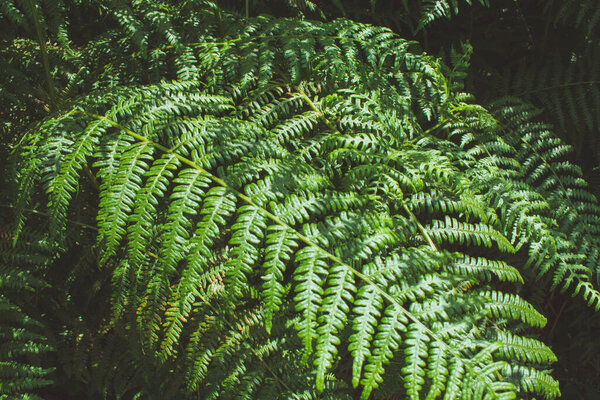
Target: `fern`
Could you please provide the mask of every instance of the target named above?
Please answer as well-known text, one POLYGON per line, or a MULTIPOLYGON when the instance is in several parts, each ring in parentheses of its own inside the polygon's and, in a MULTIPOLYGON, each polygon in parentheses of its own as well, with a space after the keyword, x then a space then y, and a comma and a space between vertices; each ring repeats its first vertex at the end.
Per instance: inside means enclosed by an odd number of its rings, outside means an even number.
MULTIPOLYGON (((425 0, 421 6, 422 8, 422 14, 419 23, 419 27, 422 28, 435 21, 444 18, 449 18, 459 13, 459 4, 463 2, 456 0, 425 0)), ((488 0, 479 0, 479 3, 483 6, 489 7, 490 5, 488 0)), ((471 0, 464 1, 470 6, 473 1, 471 0)))
POLYGON ((37 233, 29 230, 24 235, 29 242, 24 245, 19 245, 13 248, 5 238, 0 245, 0 288, 2 292, 0 299, 0 374, 2 381, 0 388, 0 398, 21 398, 42 399, 34 392, 53 383, 51 375, 53 368, 40 361, 41 357, 45 354, 53 351, 44 332, 44 324, 18 305, 19 301, 16 293, 40 290, 49 285, 39 275, 39 266, 47 264, 48 256, 48 242, 39 237, 37 233))
POLYGON ((525 60, 513 68, 506 71, 496 84, 498 91, 503 92, 508 95, 520 98, 540 106, 545 110, 555 124, 557 129, 565 139, 575 147, 579 157, 589 151, 597 155, 598 143, 595 136, 600 123, 594 111, 599 107, 600 93, 599 89, 600 75, 597 66, 600 52, 596 46, 591 45, 584 49, 576 52, 555 57, 553 61, 542 67, 533 65, 525 60))
POLYGON ((51 369, 39 366, 27 361, 27 357, 34 357, 50 350, 43 335, 35 331, 40 324, 26 315, 16 306, 3 297, 0 301, 0 309, 2 313, 2 329, 0 333, 1 343, 0 374, 2 378, 2 387, 0 391, 0 398, 15 398, 40 399, 41 397, 31 394, 34 390, 51 384, 53 380, 47 379, 51 369))
MULTIPOLYGON (((577 167, 570 164, 566 158, 570 150, 568 146, 560 145, 558 139, 554 137, 548 127, 531 121, 537 113, 529 106, 516 101, 501 109, 503 114, 500 120, 510 120, 516 123, 521 136, 517 145, 520 155, 517 159, 521 162, 521 172, 530 186, 543 196, 554 211, 554 215, 560 231, 566 234, 570 241, 578 244, 585 257, 585 265, 597 281, 597 266, 598 262, 597 245, 597 222, 600 217, 600 210, 597 200, 587 192, 587 185, 581 177, 581 170, 577 167)), ((507 138, 516 143, 514 134, 509 134, 507 138)), ((509 124, 508 129, 513 129, 509 124)))
MULTIPOLYGON (((60 346, 56 359, 58 388, 67 377, 82 386, 89 397, 142 398, 387 398, 557 398, 561 394, 548 369, 557 357, 538 337, 547 319, 517 292, 525 285, 560 289, 598 309, 598 206, 575 167, 565 160, 568 151, 528 105, 511 99, 491 106, 491 112, 468 101, 459 80, 467 62, 459 59, 452 71, 387 29, 341 19, 325 23, 265 16, 250 18, 223 11, 211 1, 164 4, 114 2, 104 7, 117 26, 80 50, 79 64, 93 74, 81 83, 84 94, 65 103, 24 136, 13 158, 18 195, 13 205, 16 228, 10 241, 28 248, 27 233, 37 222, 47 221, 40 232, 48 248, 36 273, 43 276, 60 306, 48 306, 38 319, 60 346), (89 300, 78 286, 103 294, 97 317, 87 316, 83 308, 89 300), (93 67, 103 49, 114 46, 113 57, 100 72, 93 67), (51 319, 66 309, 64 339, 51 319)), ((458 2, 431 4, 440 16, 457 7, 458 2)), ((312 2, 292 2, 297 8, 318 11, 312 2)), ((36 306, 20 287, 15 297, 36 306)), ((24 389, 39 390, 34 379, 24 389)))
POLYGON ((577 27, 582 26, 588 34, 591 34, 594 30, 600 18, 600 7, 592 1, 585 1, 581 3, 577 3, 577 7, 574 7, 573 3, 570 1, 558 3, 554 1, 548 1, 545 6, 545 11, 554 16, 553 23, 558 24, 573 23, 577 27))

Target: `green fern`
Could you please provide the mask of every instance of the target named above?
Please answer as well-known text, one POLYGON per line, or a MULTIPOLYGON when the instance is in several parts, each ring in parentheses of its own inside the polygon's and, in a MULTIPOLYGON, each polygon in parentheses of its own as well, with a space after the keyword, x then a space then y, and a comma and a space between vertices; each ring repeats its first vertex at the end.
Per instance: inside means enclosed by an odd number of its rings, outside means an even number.
POLYGON ((542 67, 525 60, 513 68, 507 70, 495 85, 501 93, 520 98, 543 107, 547 114, 555 124, 557 129, 565 139, 574 146, 579 156, 590 150, 597 155, 599 146, 596 134, 600 126, 600 122, 595 111, 600 105, 600 72, 597 67, 600 57, 600 50, 595 45, 589 45, 586 49, 568 54, 557 56, 553 61, 542 67))
MULTIPOLYGON (((422 10, 421 18, 419 22, 419 26, 421 29, 427 25, 437 20, 444 18, 448 19, 459 13, 459 4, 463 2, 457 0, 424 0, 421 6, 422 10)), ((479 3, 483 6, 489 7, 490 5, 488 0, 479 0, 479 3)), ((464 0, 470 7, 473 2, 472 0, 464 0)))
MULTIPOLYGON (((118 26, 80 51, 81 67, 94 73, 80 83, 85 94, 64 103, 25 136, 14 156, 17 197, 14 203, 15 245, 29 247, 26 236, 31 226, 44 220, 42 234, 48 249, 38 271, 48 282, 61 306, 49 306, 41 325, 58 337, 52 318, 66 309, 64 333, 55 362, 57 380, 69 378, 86 388, 88 397, 143 398, 422 398, 557 398, 561 394, 548 369, 557 357, 537 336, 547 319, 517 292, 526 284, 560 289, 600 308, 598 285, 598 204, 581 179, 579 170, 564 160, 567 150, 526 104, 511 100, 491 106, 492 113, 468 101, 459 82, 467 63, 460 57, 452 71, 388 30, 343 19, 327 23, 262 16, 250 19, 220 10, 214 3, 201 1, 169 4, 115 2, 104 8, 118 26), (102 293, 101 311, 92 318, 81 308, 90 301, 79 286, 102 293), (111 47, 113 57, 100 72, 95 65, 103 49, 111 47)), ((442 3, 438 7, 456 7, 458 2, 442 3)))
POLYGON ((40 399, 42 398, 33 394, 35 390, 52 384, 52 380, 47 376, 52 370, 35 364, 27 360, 50 350, 43 335, 35 331, 39 326, 38 322, 30 318, 17 307, 2 296, 0 300, 0 309, 2 316, 0 334, 0 376, 2 376, 2 385, 0 389, 0 398, 5 399, 40 399))
POLYGON ((579 2, 574 4, 572 0, 562 2, 550 1, 545 3, 545 11, 554 17, 552 22, 555 24, 573 24, 577 27, 582 26, 589 36, 594 31, 600 19, 600 7, 593 1, 587 1, 579 2))
POLYGON ((35 290, 40 290, 49 285, 39 275, 37 268, 47 263, 49 256, 47 243, 34 232, 27 231, 25 235, 27 242, 23 241, 13 249, 8 240, 3 240, 0 244, 0 288, 3 292, 0 296, 0 375, 2 380, 0 387, 0 398, 5 399, 21 398, 26 399, 42 399, 35 393, 40 389, 52 384, 51 373, 53 369, 41 361, 44 355, 55 350, 50 345, 44 331, 44 325, 17 304, 22 303, 17 294, 24 292, 30 295, 35 290))

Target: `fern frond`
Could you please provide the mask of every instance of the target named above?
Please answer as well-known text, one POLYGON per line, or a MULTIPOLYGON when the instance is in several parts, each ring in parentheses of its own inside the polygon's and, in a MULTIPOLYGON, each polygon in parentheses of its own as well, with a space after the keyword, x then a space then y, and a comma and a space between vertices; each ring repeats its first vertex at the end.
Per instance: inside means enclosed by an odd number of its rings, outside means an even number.
POLYGON ((167 154, 154 161, 146 173, 147 178, 144 186, 136 197, 134 212, 129 219, 129 225, 127 230, 128 242, 128 259, 130 263, 137 264, 143 259, 146 246, 150 239, 149 234, 157 213, 157 206, 160 199, 164 196, 170 182, 173 178, 173 172, 180 164, 179 160, 172 154, 167 154))
POLYGON ((273 314, 278 312, 283 301, 283 297, 286 292, 286 288, 282 285, 283 277, 286 267, 286 263, 291 259, 292 251, 298 245, 294 239, 294 234, 289 229, 275 225, 269 227, 266 240, 267 246, 265 250, 265 261, 263 265, 265 271, 262 277, 264 282, 262 286, 263 290, 264 305, 266 314, 265 321, 265 326, 268 333, 271 331, 273 314))
POLYGON ((373 341, 373 348, 365 366, 364 377, 361 382, 363 389, 361 399, 367 399, 375 388, 377 388, 383 379, 384 366, 393 356, 393 349, 398 348, 400 337, 400 333, 405 331, 408 320, 404 317, 400 310, 397 306, 391 305, 386 308, 384 312, 384 316, 378 326, 377 332, 373 341))
POLYGON ((245 286, 246 277, 250 272, 259 255, 255 246, 262 242, 266 225, 266 219, 260 208, 251 205, 239 207, 239 216, 231 228, 233 231, 229 244, 232 248, 231 253, 231 257, 228 261, 227 283, 235 292, 235 287, 241 288, 245 286))
POLYGON ((306 247, 298 251, 295 260, 298 264, 295 276, 295 280, 299 281, 295 289, 297 293, 294 299, 298 311, 302 313, 303 319, 298 325, 299 335, 302 339, 306 350, 306 354, 309 354, 312 350, 313 341, 318 337, 317 332, 318 321, 317 316, 321 305, 323 301, 323 285, 328 270, 324 255, 318 249, 311 247, 306 247))
POLYGON ((499 316, 504 315, 509 316, 515 320, 519 320, 532 326, 543 327, 546 325, 547 319, 536 310, 528 303, 518 296, 511 294, 504 294, 497 292, 484 292, 480 295, 490 300, 485 306, 492 315, 499 316))
POLYGON ((146 143, 137 143, 124 151, 119 162, 119 167, 115 174, 113 183, 109 177, 101 190, 102 196, 100 200, 98 215, 99 234, 98 240, 104 250, 101 263, 114 255, 121 239, 126 232, 127 215, 132 211, 134 202, 141 187, 141 179, 148 167, 148 160, 152 159, 153 148, 146 143))
POLYGON ((497 339, 502 343, 502 347, 499 352, 499 356, 511 360, 517 359, 524 362, 530 362, 536 364, 542 364, 557 361, 556 356, 549 347, 534 339, 513 335, 508 332, 497 331, 497 339))
POLYGON ((201 171, 191 168, 187 168, 182 170, 174 180, 175 187, 171 195, 171 204, 168 211, 167 222, 164 233, 161 239, 161 244, 160 254, 164 269, 167 274, 174 273, 177 264, 184 256, 183 246, 189 239, 189 232, 192 224, 188 216, 197 214, 202 198, 210 182, 207 176, 201 171))
POLYGON ((336 346, 340 344, 340 340, 338 334, 343 328, 348 318, 349 310, 349 306, 353 301, 353 294, 356 290, 353 273, 343 265, 337 265, 329 271, 328 282, 327 288, 324 293, 325 298, 322 306, 322 313, 319 318, 319 326, 317 330, 318 339, 317 340, 315 356, 315 364, 317 368, 316 377, 316 382, 317 390, 322 391, 325 378, 325 374, 331 367, 333 363, 333 358, 337 352, 336 346))
POLYGON ((53 369, 37 365, 32 359, 53 349, 46 343, 47 339, 41 334, 36 332, 41 324, 27 316, 16 306, 8 301, 5 297, 0 297, 0 310, 2 317, 0 324, 0 375, 2 379, 2 385, 0 389, 0 396, 6 398, 21 398, 42 399, 34 394, 36 389, 50 385, 52 381, 48 375, 53 369))
MULTIPOLYGON (((439 19, 445 18, 449 19, 453 16, 459 13, 459 0, 425 0, 421 6, 421 18, 419 22, 419 28, 422 28, 429 24, 430 24, 439 19)), ((479 3, 483 6, 489 7, 489 0, 479 0, 479 3)), ((470 7, 473 0, 464 0, 470 7)))
POLYGON ((576 4, 577 8, 571 0, 559 3, 555 1, 550 1, 545 4, 545 12, 553 16, 553 24, 572 24, 577 27, 582 26, 587 32, 589 34, 594 31, 600 18, 600 9, 596 3, 592 1, 585 1, 576 4))
POLYGON ((472 257, 464 255, 466 256, 457 259, 454 263, 447 267, 450 271, 467 276, 488 281, 494 276, 501 281, 516 282, 524 283, 521 273, 515 268, 500 260, 492 260, 482 257, 472 257))
POLYGON ((462 222, 447 216, 444 221, 434 220, 431 226, 427 228, 428 233, 437 241, 446 241, 452 244, 456 242, 463 245, 482 245, 489 248, 495 244, 502 252, 513 252, 515 251, 511 243, 499 232, 485 224, 471 224, 462 222))
POLYGON ((407 346, 405 351, 408 365, 403 369, 405 386, 409 398, 414 399, 418 399, 424 382, 426 359, 428 354, 427 350, 429 339, 419 326, 411 326, 407 332, 405 341, 407 346))
MULTIPOLYGON (((596 208, 573 167, 563 162, 567 149, 542 126, 531 122, 524 108, 505 109, 496 120, 482 107, 468 104, 450 87, 437 60, 411 52, 411 44, 387 29, 341 20, 325 23, 269 17, 239 18, 208 2, 188 2, 189 15, 171 16, 172 4, 120 3, 109 11, 121 29, 84 50, 91 61, 100 47, 114 44, 122 53, 114 74, 95 73, 94 90, 52 115, 25 139, 20 151, 23 197, 17 207, 21 215, 29 205, 47 204, 52 242, 69 240, 71 216, 80 215, 97 224, 96 246, 103 274, 96 286, 112 281, 112 315, 91 326, 89 332, 106 332, 107 348, 130 346, 122 361, 133 376, 173 372, 173 382, 157 383, 149 378, 131 391, 174 397, 224 398, 302 397, 386 396, 417 398, 510 398, 534 391, 550 398, 556 394, 545 368, 555 360, 551 351, 533 338, 517 335, 525 329, 543 327, 547 319, 514 291, 526 282, 528 266, 547 288, 558 287, 600 306, 584 257, 594 255, 596 208), (158 67, 152 73, 170 82, 155 83, 133 63, 138 58, 158 67), (509 371, 524 367, 532 383, 509 371), (576 206, 564 208, 565 197, 576 206)), ((110 385, 116 378, 100 376, 98 386, 110 385)), ((457 1, 439 7, 458 7, 457 1)))

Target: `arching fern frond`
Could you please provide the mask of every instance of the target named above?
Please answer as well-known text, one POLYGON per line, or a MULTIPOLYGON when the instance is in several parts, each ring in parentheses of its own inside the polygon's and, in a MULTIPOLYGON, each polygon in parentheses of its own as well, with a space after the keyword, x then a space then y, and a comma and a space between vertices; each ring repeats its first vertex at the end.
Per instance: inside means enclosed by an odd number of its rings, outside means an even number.
MULTIPOLYGON (((513 68, 506 70, 496 82, 497 92, 522 99, 542 107, 548 117, 556 126, 557 132, 574 146, 579 153, 593 149, 593 154, 597 154, 600 144, 596 138, 600 125, 600 120, 595 111, 600 105, 600 71, 597 66, 600 59, 600 49, 595 45, 590 45, 585 48, 562 56, 542 66, 533 63, 528 59, 524 60, 518 65, 513 68)), ((598 14, 600 17, 600 7, 596 6, 598 14)))
POLYGON ((553 212, 559 231, 565 234, 571 243, 576 243, 580 254, 584 255, 583 260, 573 256, 569 262, 582 262, 598 282, 598 268, 600 257, 598 250, 598 224, 600 220, 600 207, 596 198, 587 191, 587 184, 582 178, 581 170, 568 162, 569 147, 560 143, 547 126, 532 121, 536 115, 532 107, 517 100, 510 100, 496 103, 499 120, 506 125, 506 140, 513 143, 519 153, 517 158, 521 166, 520 172, 528 184, 547 201, 553 212))
POLYGON ((555 357, 535 336, 536 329, 545 326, 546 318, 516 292, 531 268, 546 287, 559 287, 598 305, 589 259, 599 235, 593 228, 596 201, 586 193, 575 168, 561 162, 565 150, 544 127, 530 122, 526 107, 501 108, 494 119, 484 108, 463 102, 464 96, 450 89, 438 61, 420 53, 387 29, 341 20, 325 23, 271 17, 241 18, 205 2, 188 2, 190 13, 173 19, 166 10, 143 3, 112 8, 121 25, 135 15, 141 22, 116 41, 130 54, 149 56, 165 40, 166 72, 155 72, 166 81, 151 83, 125 60, 113 82, 102 82, 26 135, 16 155, 22 192, 16 208, 23 222, 29 205, 48 216, 51 248, 60 256, 71 252, 72 216, 81 215, 95 235, 78 241, 99 268, 98 289, 111 282, 110 304, 105 304, 103 317, 90 326, 103 333, 101 339, 73 339, 110 349, 97 363, 110 364, 127 345, 118 364, 142 383, 128 388, 112 376, 94 375, 94 368, 82 368, 99 385, 115 385, 142 396, 151 393, 167 398, 225 398, 328 397, 485 398, 507 399, 534 393, 552 400, 561 394, 547 370, 555 357), (187 23, 199 29, 182 31, 187 23))
POLYGON ((514 99, 506 99, 491 105, 498 119, 485 124, 465 120, 452 125, 452 135, 460 139, 460 146, 465 152, 466 162, 484 163, 485 168, 472 172, 473 180, 487 188, 484 198, 498 213, 500 230, 517 249, 528 248, 528 259, 525 265, 533 269, 539 279, 543 276, 550 278, 553 287, 581 294, 592 307, 598 307, 598 291, 590 288, 594 287, 597 261, 594 242, 598 239, 594 222, 598 213, 597 201, 587 190, 579 169, 568 162, 566 158, 569 148, 561 143, 548 126, 535 122, 536 112, 530 105, 514 99), (573 242, 564 239, 565 235, 577 239, 573 242))

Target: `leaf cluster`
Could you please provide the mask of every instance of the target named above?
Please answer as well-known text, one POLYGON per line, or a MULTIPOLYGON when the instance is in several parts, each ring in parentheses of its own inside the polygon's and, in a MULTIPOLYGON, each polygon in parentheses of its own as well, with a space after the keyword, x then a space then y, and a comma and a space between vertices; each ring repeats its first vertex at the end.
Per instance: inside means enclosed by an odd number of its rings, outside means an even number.
MULTIPOLYGON (((0 251, 0 282, 10 288, 0 299, 16 318, 0 324, 0 332, 23 332, 27 345, 8 340, 7 352, 32 353, 2 375, 1 395, 28 392, 46 399, 85 395, 90 398, 352 398, 469 399, 556 398, 561 394, 549 368, 558 359, 539 333, 548 320, 523 294, 537 286, 574 296, 596 311, 600 308, 598 253, 600 208, 577 167, 567 161, 570 149, 540 120, 536 108, 510 97, 483 108, 462 92, 469 57, 455 51, 450 65, 420 52, 415 43, 402 39, 389 29, 342 19, 326 22, 229 12, 209 1, 163 2, 115 2, 100 7, 111 19, 94 38, 74 51, 69 67, 77 71, 61 93, 81 93, 48 99, 54 111, 29 128, 13 153, 8 181, 16 193, 3 216, 11 221, 0 251), (24 369, 24 383, 11 383, 24 369)), ((16 25, 31 16, 22 5, 10 1, 1 14, 16 25)), ((456 15, 458 2, 422 3, 426 10, 456 15)), ((290 2, 291 9, 319 11, 308 2, 290 2)), ((68 24, 67 13, 59 14, 56 31, 68 24)), ((71 43, 67 28, 61 47, 71 43)))

